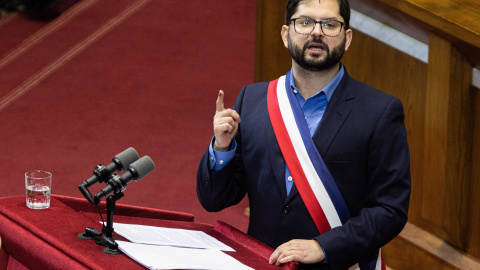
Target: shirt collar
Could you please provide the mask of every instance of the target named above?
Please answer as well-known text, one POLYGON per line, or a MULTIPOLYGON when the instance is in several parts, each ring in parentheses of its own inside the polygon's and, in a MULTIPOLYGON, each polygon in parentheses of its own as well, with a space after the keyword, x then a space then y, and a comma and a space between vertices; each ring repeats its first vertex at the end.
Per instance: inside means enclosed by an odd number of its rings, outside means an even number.
MULTIPOLYGON (((344 75, 344 67, 342 63, 340 63, 340 69, 336 76, 320 91, 313 96, 319 95, 322 91, 324 93, 326 98, 327 102, 329 102, 335 90, 341 81, 344 75)), ((292 90, 298 90, 295 85, 295 83, 293 77, 293 73, 292 69, 287 73, 287 77, 288 75, 290 79, 290 85, 292 90)))

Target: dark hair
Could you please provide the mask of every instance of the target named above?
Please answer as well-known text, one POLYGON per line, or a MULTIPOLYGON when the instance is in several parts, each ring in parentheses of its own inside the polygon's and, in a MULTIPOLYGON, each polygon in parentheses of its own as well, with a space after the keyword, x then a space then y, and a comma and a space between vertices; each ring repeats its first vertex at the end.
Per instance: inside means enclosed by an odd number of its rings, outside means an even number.
MULTIPOLYGON (((345 22, 345 28, 348 29, 350 28, 349 24, 350 18, 350 8, 348 0, 336 0, 339 4, 340 15, 341 15, 345 22)), ((285 17, 285 25, 289 25, 291 18, 296 11, 297 11, 297 7, 300 2, 305 1, 303 0, 289 0, 286 6, 285 17)))

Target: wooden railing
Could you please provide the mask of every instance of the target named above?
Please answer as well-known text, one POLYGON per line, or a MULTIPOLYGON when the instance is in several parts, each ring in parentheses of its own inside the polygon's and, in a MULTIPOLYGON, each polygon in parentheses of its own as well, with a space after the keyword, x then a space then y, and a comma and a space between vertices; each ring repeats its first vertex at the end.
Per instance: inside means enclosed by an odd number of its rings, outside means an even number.
MULTIPOLYGON (((480 89, 472 85, 472 69, 480 67, 480 2, 476 0, 349 0, 353 9, 385 25, 428 45, 427 62, 417 59, 369 35, 368 29, 357 30, 353 24, 353 42, 342 61, 345 65, 350 75, 385 92, 395 95, 402 100, 406 115, 405 119, 411 154, 412 191, 408 225, 400 235, 383 249, 387 265, 394 269, 480 269, 480 89)), ((291 68, 291 57, 281 41, 280 30, 284 20, 285 1, 257 0, 257 22, 255 76, 255 81, 269 81, 285 73, 291 68)))

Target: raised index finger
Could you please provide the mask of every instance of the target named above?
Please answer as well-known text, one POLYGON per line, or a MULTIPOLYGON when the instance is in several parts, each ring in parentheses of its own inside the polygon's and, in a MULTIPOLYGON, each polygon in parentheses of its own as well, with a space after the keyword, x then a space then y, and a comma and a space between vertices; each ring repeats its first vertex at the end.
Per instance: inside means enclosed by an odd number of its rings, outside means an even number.
POLYGON ((221 112, 221 111, 225 110, 224 105, 224 92, 221 90, 219 90, 218 97, 216 103, 216 110, 217 112, 221 112))

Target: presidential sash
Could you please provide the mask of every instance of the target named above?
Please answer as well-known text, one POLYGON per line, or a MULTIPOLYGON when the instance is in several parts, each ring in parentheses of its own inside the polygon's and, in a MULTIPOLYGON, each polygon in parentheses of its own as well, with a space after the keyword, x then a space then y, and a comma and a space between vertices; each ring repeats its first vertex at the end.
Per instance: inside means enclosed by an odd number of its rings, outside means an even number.
MULTIPOLYGON (((335 227, 342 226, 350 217, 349 211, 337 185, 327 168, 311 137, 303 112, 293 92, 287 90, 291 84, 285 75, 269 83, 267 98, 267 105, 270 118, 274 131, 277 140, 284 158, 294 180, 298 191, 319 231, 322 234, 335 227)), ((380 250, 373 260, 349 268, 365 270, 369 269, 381 270, 386 269, 381 259, 380 250)))

